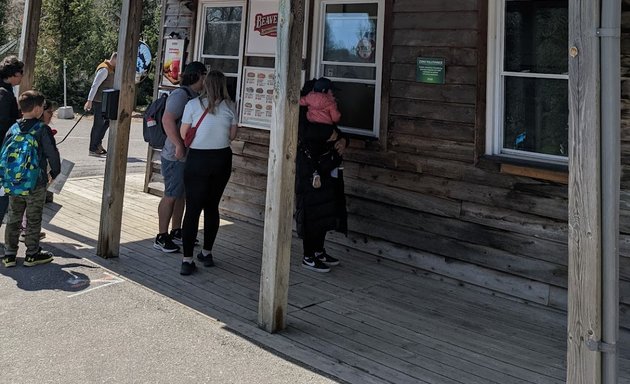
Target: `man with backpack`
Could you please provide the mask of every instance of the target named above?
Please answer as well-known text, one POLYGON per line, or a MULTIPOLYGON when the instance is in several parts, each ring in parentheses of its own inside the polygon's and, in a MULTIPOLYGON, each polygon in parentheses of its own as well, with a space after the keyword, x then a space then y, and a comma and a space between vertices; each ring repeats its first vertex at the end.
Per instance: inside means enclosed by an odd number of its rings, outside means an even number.
POLYGON ((0 180, 5 193, 9 195, 9 213, 5 233, 5 254, 2 260, 4 267, 15 267, 20 233, 23 216, 26 211, 27 226, 24 241, 27 249, 24 266, 28 267, 51 262, 53 258, 53 253, 40 249, 40 234, 43 210, 46 197, 46 189, 48 182, 56 177, 61 172, 60 157, 51 128, 40 120, 44 110, 44 96, 36 91, 26 91, 20 95, 18 101, 24 117, 10 128, 0 151, 0 180), (50 173, 46 172, 50 164, 50 173))
POLYGON ((154 248, 170 253, 179 251, 179 247, 175 242, 181 244, 182 240, 181 227, 185 202, 184 176, 185 158, 186 150, 179 129, 185 105, 191 99, 196 97, 203 88, 204 79, 207 73, 207 69, 203 63, 196 61, 188 64, 185 68, 181 80, 181 87, 171 92, 166 101, 165 108, 162 119, 162 124, 167 137, 161 155, 161 171, 164 181, 164 194, 158 206, 159 232, 154 241, 154 248), (169 222, 171 222, 171 233, 168 232, 169 222))

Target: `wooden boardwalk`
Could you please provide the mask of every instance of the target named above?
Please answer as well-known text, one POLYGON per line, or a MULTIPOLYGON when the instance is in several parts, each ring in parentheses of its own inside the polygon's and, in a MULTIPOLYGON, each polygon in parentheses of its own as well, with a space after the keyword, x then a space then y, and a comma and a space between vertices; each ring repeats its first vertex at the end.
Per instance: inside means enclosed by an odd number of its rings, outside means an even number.
MULTIPOLYGON (((288 329, 272 336, 256 326, 262 237, 262 227, 238 221, 223 220, 213 254, 217 265, 214 269, 200 266, 198 273, 184 278, 178 274, 182 254, 164 254, 151 247, 157 229, 157 197, 142 192, 144 175, 128 175, 123 217, 120 258, 107 261, 95 256, 103 178, 70 179, 64 190, 45 211, 44 228, 48 235, 45 241, 61 251, 61 256, 85 257, 122 276, 222 322, 226 328, 289 358, 350 383, 501 383, 565 383, 566 315, 560 312, 488 294, 431 274, 332 244, 328 246, 329 253, 340 257, 342 264, 328 274, 313 273, 300 267, 301 243, 294 238, 290 279, 288 329)), ((630 382, 630 332, 622 332, 619 382, 630 382)))

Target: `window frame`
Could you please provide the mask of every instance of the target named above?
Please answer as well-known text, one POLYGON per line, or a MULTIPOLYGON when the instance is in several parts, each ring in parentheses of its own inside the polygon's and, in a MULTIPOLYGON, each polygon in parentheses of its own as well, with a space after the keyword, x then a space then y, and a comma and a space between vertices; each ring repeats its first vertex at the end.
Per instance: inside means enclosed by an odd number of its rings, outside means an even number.
POLYGON ((237 0, 233 1, 219 0, 201 0, 198 5, 196 35, 195 48, 193 57, 197 60, 203 62, 203 59, 221 59, 238 60, 238 69, 235 75, 229 73, 225 73, 225 77, 236 77, 237 81, 235 100, 237 111, 240 107, 241 89, 241 80, 244 62, 245 37, 248 20, 248 4, 246 0, 237 0), (205 37, 205 32, 206 8, 227 7, 240 7, 243 9, 241 22, 241 26, 239 42, 239 51, 238 56, 213 55, 203 54, 203 49, 205 37))
POLYGON ((385 10, 385 0, 314 0, 314 6, 311 50, 312 54, 311 61, 311 75, 317 78, 324 76, 334 81, 338 81, 362 84, 375 84, 374 99, 374 106, 373 127, 371 131, 369 130, 349 127, 339 126, 342 131, 349 133, 378 139, 380 134, 381 113, 382 103, 381 99, 383 75, 383 65, 385 10), (373 3, 378 4, 376 36, 377 46, 375 52, 375 64, 361 63, 332 62, 323 60, 324 38, 321 34, 324 29, 324 18, 326 5, 333 4, 363 4, 366 3, 373 3), (365 66, 370 67, 374 66, 376 71, 375 80, 355 79, 325 76, 324 71, 324 65, 343 65, 360 67, 365 66))
POLYGON ((566 80, 568 85, 569 74, 527 73, 504 71, 505 27, 505 18, 506 0, 489 0, 488 7, 488 36, 487 45, 488 49, 487 66, 487 82, 486 93, 487 97, 486 110, 486 155, 519 160, 526 160, 558 165, 568 165, 568 157, 503 148, 504 130, 503 124, 504 118, 505 92, 504 86, 506 77, 513 77, 541 79, 566 80))

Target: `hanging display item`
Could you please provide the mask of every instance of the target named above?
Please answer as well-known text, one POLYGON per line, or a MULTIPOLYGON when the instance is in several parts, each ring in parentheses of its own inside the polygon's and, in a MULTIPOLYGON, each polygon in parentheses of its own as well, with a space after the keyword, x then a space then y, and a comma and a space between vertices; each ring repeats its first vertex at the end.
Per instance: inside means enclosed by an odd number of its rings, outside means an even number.
POLYGON ((161 82, 162 86, 177 87, 180 83, 180 78, 185 49, 185 39, 165 39, 164 58, 162 66, 162 80, 161 82))

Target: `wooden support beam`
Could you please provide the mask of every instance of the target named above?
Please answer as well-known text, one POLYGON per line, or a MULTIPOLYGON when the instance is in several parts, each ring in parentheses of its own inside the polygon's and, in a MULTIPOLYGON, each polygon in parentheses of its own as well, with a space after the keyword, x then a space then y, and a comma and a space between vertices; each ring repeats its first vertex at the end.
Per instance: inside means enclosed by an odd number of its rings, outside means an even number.
POLYGON ((601 353, 590 349, 587 345, 601 340, 601 268, 602 246, 601 223, 601 187, 600 70, 599 40, 595 32, 599 25, 600 0, 576 0, 569 2, 569 204, 569 247, 568 306, 567 383, 576 384, 586 383, 593 384, 601 383, 601 353))
POLYGON ((22 29, 20 43, 19 57, 24 63, 24 71, 22 79, 18 89, 18 94, 33 88, 37 43, 39 34, 41 13, 42 0, 26 0, 24 6, 22 29))
POLYGON ((121 225, 129 140, 129 133, 135 97, 135 67, 141 28, 142 12, 142 1, 130 0, 123 0, 119 33, 117 66, 114 81, 114 89, 120 90, 117 119, 111 121, 108 139, 108 153, 105 171, 97 253, 100 256, 105 258, 118 257, 119 253, 121 225))
POLYGON ((294 206, 295 162, 299 112, 299 92, 301 85, 302 49, 304 22, 304 0, 280 0, 279 9, 276 62, 275 67, 274 117, 271 131, 268 168, 263 251, 258 320, 259 326, 269 332, 275 332, 285 328, 286 323, 292 230, 292 218, 294 206))

